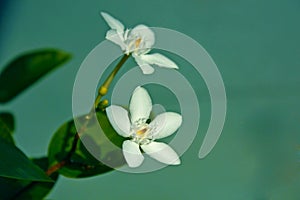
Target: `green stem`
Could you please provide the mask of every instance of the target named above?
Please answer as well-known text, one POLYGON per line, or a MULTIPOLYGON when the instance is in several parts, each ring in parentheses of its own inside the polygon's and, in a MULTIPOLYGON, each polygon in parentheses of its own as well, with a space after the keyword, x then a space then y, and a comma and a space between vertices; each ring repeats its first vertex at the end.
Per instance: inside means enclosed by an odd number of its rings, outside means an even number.
MULTIPOLYGON (((74 136, 71 149, 70 150, 64 159, 48 168, 49 169, 44 172, 49 176, 56 172, 63 167, 67 165, 71 165, 71 158, 74 153, 75 153, 79 141, 80 135, 85 129, 89 123, 90 120, 95 110, 98 106, 101 100, 101 99, 107 92, 111 83, 118 72, 122 66, 130 56, 125 54, 124 55, 117 65, 104 82, 100 87, 98 91, 98 94, 95 100, 94 105, 88 115, 86 115, 86 120, 82 127, 81 128, 74 136)), ((16 193, 12 199, 16 199, 22 194, 36 185, 39 182, 31 182, 20 191, 16 193)))
POLYGON ((131 55, 124 54, 124 55, 120 61, 116 66, 115 68, 107 78, 103 84, 100 87, 98 91, 98 94, 95 101, 94 105, 94 109, 96 109, 98 106, 102 97, 106 94, 109 88, 109 87, 115 76, 122 66, 130 56, 131 55))
POLYGON ((79 131, 74 135, 74 140, 73 138, 72 146, 66 157, 61 161, 50 167, 45 173, 49 176, 64 166, 71 163, 70 162, 71 156, 75 153, 80 136, 81 133, 84 132, 89 122, 92 117, 95 110, 98 106, 101 100, 101 99, 107 92, 111 83, 119 70, 129 57, 131 55, 128 55, 124 54, 124 55, 117 65, 104 82, 100 87, 98 91, 98 94, 94 103, 94 105, 88 115, 86 115, 85 121, 83 125, 79 131))

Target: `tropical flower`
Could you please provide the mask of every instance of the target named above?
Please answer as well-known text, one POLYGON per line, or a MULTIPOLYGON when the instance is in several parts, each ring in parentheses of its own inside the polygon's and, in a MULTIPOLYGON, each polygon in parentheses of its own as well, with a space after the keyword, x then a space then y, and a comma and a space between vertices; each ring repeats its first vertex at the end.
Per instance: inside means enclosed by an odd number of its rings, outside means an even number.
POLYGON ((116 105, 112 105, 106 108, 107 116, 113 127, 119 135, 130 139, 124 141, 122 145, 124 158, 130 167, 137 167, 141 165, 144 159, 141 149, 151 157, 163 163, 171 165, 176 165, 180 164, 180 159, 174 150, 168 145, 164 143, 155 141, 156 139, 160 139, 172 135, 180 126, 182 122, 182 118, 181 115, 173 112, 167 112, 157 115, 151 123, 147 123, 152 107, 151 99, 147 91, 143 88, 139 86, 134 91, 131 98, 129 106, 130 116, 127 110, 122 107, 116 105))
POLYGON ((172 61, 166 57, 161 54, 157 53, 152 54, 148 54, 155 42, 155 37, 153 31, 148 27, 144 25, 138 25, 132 29, 125 29, 123 24, 118 20, 114 18, 107 13, 101 12, 101 14, 111 29, 111 30, 107 31, 106 35, 106 39, 107 39, 120 46, 126 55, 132 54, 132 55, 144 74, 151 74, 155 71, 151 65, 156 65, 161 67, 178 69, 178 66, 172 61))

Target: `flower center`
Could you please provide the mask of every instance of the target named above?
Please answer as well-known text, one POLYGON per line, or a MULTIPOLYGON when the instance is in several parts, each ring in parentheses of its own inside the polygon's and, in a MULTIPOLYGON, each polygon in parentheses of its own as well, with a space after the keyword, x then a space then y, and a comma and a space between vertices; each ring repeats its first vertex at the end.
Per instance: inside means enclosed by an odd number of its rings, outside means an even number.
POLYGON ((144 135, 148 130, 148 128, 143 128, 141 129, 136 131, 136 134, 140 136, 144 135))
POLYGON ((133 141, 140 145, 145 144, 150 142, 152 138, 151 137, 152 128, 147 124, 145 119, 140 119, 133 123, 133 124, 131 128, 131 132, 132 132, 131 136, 133 141))
POLYGON ((140 44, 142 39, 141 38, 137 38, 139 39, 135 40, 135 48, 138 48, 140 44))
POLYGON ((129 50, 130 52, 135 51, 136 52, 139 48, 142 41, 142 40, 139 36, 138 38, 133 40, 133 41, 130 42, 128 48, 129 46, 129 50))
POLYGON ((150 128, 148 124, 145 123, 137 126, 135 126, 133 128, 133 133, 134 137, 143 138, 147 137, 148 134, 150 130, 150 128))

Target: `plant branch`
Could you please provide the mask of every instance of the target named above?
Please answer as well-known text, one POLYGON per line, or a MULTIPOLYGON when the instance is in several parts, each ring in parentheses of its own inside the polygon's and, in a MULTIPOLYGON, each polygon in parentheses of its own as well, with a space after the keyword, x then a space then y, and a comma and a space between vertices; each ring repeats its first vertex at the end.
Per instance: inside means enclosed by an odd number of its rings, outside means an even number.
MULTIPOLYGON (((71 158, 72 156, 75 152, 80 138, 80 134, 82 134, 85 130, 89 123, 91 118, 92 118, 95 111, 99 105, 101 99, 107 92, 111 83, 118 72, 122 66, 126 61, 129 57, 131 55, 128 55, 124 54, 124 55, 117 65, 104 82, 100 87, 98 91, 98 94, 96 98, 93 106, 90 111, 85 117, 85 121, 80 130, 76 132, 73 139, 71 148, 70 150, 64 159, 57 163, 49 167, 45 172, 49 177, 54 173, 61 169, 63 167, 69 164, 72 164, 71 158)), ((12 199, 16 199, 25 192, 35 186, 38 182, 33 181, 23 188, 12 197, 12 199)))
POLYGON ((124 55, 120 61, 104 82, 100 87, 98 91, 98 95, 97 96, 94 104, 94 108, 92 109, 96 109, 98 106, 102 97, 106 94, 108 90, 111 83, 115 76, 122 66, 130 56, 131 55, 124 54, 124 55))
POLYGON ((70 151, 68 153, 65 158, 61 161, 50 167, 45 173, 49 176, 64 166, 70 164, 72 155, 75 153, 79 139, 80 139, 80 134, 85 131, 86 127, 88 126, 89 122, 98 106, 101 100, 101 99, 107 92, 111 83, 118 72, 123 65, 129 57, 131 55, 124 54, 124 55, 111 73, 100 87, 98 91, 98 94, 94 103, 94 105, 89 113, 85 118, 85 122, 82 126, 80 130, 74 135, 74 137, 70 151))

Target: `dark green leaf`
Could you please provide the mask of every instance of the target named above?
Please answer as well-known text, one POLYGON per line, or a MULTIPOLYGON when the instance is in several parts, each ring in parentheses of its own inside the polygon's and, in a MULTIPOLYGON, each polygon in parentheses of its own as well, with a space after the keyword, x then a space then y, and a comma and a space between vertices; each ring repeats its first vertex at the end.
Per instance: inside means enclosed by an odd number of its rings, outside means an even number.
POLYGON ((125 139, 125 138, 119 135, 114 129, 111 125, 109 121, 105 112, 97 112, 97 115, 98 121, 101 127, 105 132, 104 133, 109 140, 117 146, 117 147, 122 148, 122 145, 125 139))
MULTIPOLYGON (((5 178, 0 177, 0 199, 24 199, 39 200, 44 198, 50 191, 53 187, 55 183, 55 182, 35 182, 5 178)), ((47 170, 48 166, 48 158, 45 157, 37 159, 33 159, 33 162, 37 165, 43 170, 47 170)), ((52 173, 51 178, 55 181, 58 179, 58 173, 52 173)))
POLYGON ((12 99, 38 80, 52 70, 56 68, 71 58, 70 54, 67 53, 60 50, 52 49, 45 49, 27 53, 16 58, 9 63, 4 69, 0 75, 0 102, 4 103, 12 99))
MULTIPOLYGON (((81 139, 78 144, 76 151, 71 157, 71 162, 62 167, 59 171, 62 175, 69 177, 77 178, 98 175, 109 171, 113 169, 101 163, 99 160, 110 161, 113 165, 114 168, 124 165, 125 161, 120 148, 112 144, 108 138, 119 144, 121 141, 118 135, 110 125, 105 114, 101 112, 97 113, 98 120, 94 119, 90 119, 87 127, 81 134, 81 139), (85 144, 89 144, 88 148, 97 154, 97 158, 91 155, 83 144, 81 140, 85 140, 85 144), (101 126, 105 133, 95 131, 96 123, 100 122, 101 126)), ((48 155, 51 166, 67 158, 71 148, 74 137, 77 132, 73 119, 60 127, 52 138, 48 151, 48 155)), ((80 117, 78 120, 85 124, 85 117, 80 117)))
POLYGON ((0 118, 5 124, 6 122, 6 124, 11 132, 13 133, 15 128, 14 118, 12 114, 8 112, 4 112, 0 113, 0 118))
POLYGON ((8 113, 0 113, 0 137, 4 140, 9 143, 14 144, 14 141, 12 135, 14 127, 14 120, 12 114, 8 113))
POLYGON ((51 182, 52 180, 45 174, 43 170, 42 170, 34 164, 16 147, 13 145, 7 142, 2 138, 0 138, 0 176, 3 177, 13 178, 18 179, 27 180, 44 181, 51 182))
POLYGON ((0 177, 0 199, 6 200, 7 199, 12 199, 13 196, 24 187, 18 179, 16 179, 0 177))

